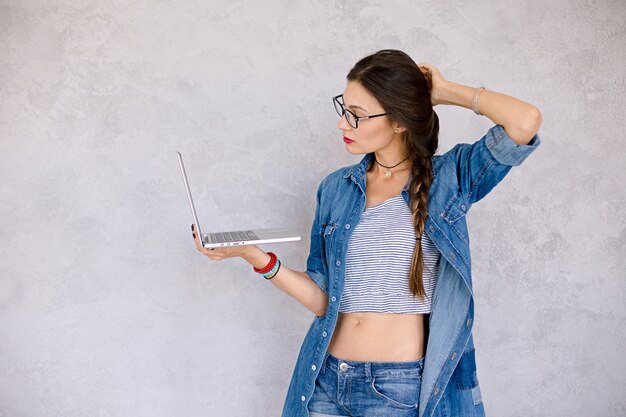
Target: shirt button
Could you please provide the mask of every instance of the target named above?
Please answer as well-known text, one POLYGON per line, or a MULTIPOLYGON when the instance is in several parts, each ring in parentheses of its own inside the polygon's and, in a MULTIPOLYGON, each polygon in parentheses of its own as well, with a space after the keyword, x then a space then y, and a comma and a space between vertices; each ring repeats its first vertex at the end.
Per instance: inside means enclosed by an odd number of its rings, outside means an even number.
POLYGON ((466 209, 466 206, 464 205, 462 205, 460 206, 463 211, 467 210, 466 209))
POLYGON ((327 337, 327 332, 325 331, 323 331, 322 335, 323 337, 327 337))
POLYGON ((334 296, 332 296, 331 299, 332 302, 335 302, 336 301, 336 297, 334 296))
POLYGON ((433 232, 434 232, 434 227, 431 225, 429 228, 430 231, 433 232))
POLYGON ((455 360, 454 359, 456 356, 456 352, 453 352, 452 357, 451 355, 451 360, 455 360))
POLYGON ((436 397, 439 391, 439 389, 437 386, 434 391, 434 394, 436 397))
POLYGON ((314 363, 311 367, 311 368, 314 372, 316 370, 316 366, 314 363))
POLYGON ((467 327, 469 327, 471 321, 472 320, 468 318, 466 324, 467 327))
POLYGON ((454 252, 450 251, 452 252, 449 253, 451 258, 454 260, 456 259, 456 254, 455 256, 454 252))
POLYGON ((340 266, 341 265, 341 261, 337 260, 336 263, 337 266, 340 266))
POLYGON ((307 398, 303 395, 301 398, 302 401, 304 402, 306 399, 307 398))
POLYGON ((349 229, 350 228, 350 224, 346 224, 345 227, 345 229, 349 229))

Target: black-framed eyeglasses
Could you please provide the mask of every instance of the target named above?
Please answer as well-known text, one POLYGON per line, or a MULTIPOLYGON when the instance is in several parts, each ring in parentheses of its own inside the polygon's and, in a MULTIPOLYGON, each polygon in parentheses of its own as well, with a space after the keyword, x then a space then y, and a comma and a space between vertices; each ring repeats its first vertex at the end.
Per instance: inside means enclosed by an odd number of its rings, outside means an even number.
POLYGON ((333 103, 336 110, 339 116, 345 116, 348 123, 354 129, 358 128, 358 124, 359 120, 369 119, 381 116, 388 115, 388 113, 384 113, 380 114, 364 116, 358 116, 349 110, 345 108, 343 101, 343 93, 334 97, 333 98, 333 103), (339 98, 342 98, 340 103, 339 98))

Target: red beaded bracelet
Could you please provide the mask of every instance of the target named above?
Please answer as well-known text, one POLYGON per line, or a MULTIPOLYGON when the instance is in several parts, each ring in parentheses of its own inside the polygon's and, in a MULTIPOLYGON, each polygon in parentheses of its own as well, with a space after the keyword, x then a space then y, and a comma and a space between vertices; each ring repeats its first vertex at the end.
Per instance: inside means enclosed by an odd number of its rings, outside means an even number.
POLYGON ((260 269, 253 267, 254 272, 261 273, 266 273, 272 270, 276 264, 276 263, 278 259, 276 254, 272 252, 267 252, 267 254, 270 255, 270 259, 271 258, 269 262, 264 268, 260 269))

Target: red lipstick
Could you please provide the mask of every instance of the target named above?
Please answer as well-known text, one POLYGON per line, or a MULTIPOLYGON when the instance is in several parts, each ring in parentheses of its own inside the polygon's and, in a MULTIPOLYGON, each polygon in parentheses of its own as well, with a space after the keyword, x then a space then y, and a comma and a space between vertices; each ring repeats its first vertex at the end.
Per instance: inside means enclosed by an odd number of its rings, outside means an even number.
POLYGON ((354 142, 353 140, 349 139, 344 136, 343 139, 345 143, 349 144, 354 142))

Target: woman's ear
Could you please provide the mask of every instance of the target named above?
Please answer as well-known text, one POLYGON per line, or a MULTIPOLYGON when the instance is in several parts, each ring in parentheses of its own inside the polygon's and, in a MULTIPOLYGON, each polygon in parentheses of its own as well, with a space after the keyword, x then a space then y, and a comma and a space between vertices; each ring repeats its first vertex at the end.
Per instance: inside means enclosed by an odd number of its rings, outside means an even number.
POLYGON ((392 128, 395 134, 396 133, 401 133, 406 131, 406 129, 397 122, 393 122, 392 124, 392 128))

